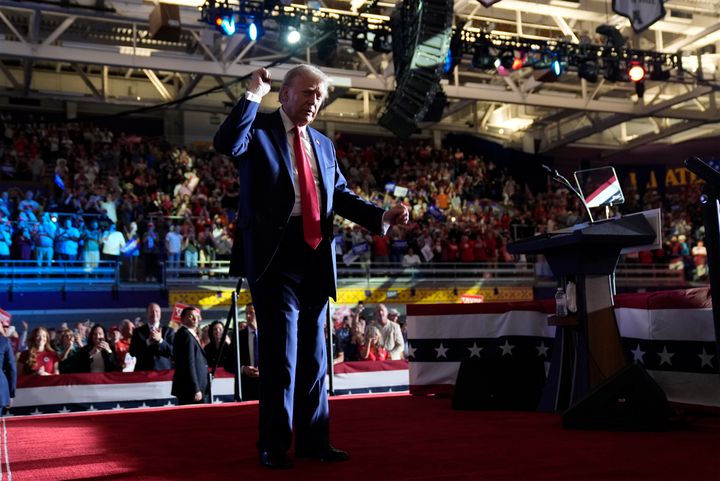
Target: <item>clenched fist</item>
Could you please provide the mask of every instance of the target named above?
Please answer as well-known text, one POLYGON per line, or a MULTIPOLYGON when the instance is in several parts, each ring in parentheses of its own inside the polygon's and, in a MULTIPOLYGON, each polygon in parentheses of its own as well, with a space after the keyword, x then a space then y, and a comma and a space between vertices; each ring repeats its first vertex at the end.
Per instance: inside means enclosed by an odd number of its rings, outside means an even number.
POLYGON ((271 91, 271 76, 269 71, 264 68, 260 68, 252 73, 248 89, 249 92, 260 97, 262 97, 271 91))

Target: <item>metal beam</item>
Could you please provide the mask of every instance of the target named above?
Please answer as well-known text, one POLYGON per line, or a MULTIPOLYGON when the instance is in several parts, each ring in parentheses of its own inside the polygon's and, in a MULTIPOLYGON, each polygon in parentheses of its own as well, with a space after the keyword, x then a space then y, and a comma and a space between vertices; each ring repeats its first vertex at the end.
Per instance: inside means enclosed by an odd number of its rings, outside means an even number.
POLYGON ((72 64, 72 68, 77 72, 83 82, 88 88, 91 92, 93 96, 99 99, 104 99, 104 97, 100 91, 96 88, 83 70, 81 66, 77 64, 72 64))
POLYGON ((49 45, 55 42, 74 22, 78 18, 75 16, 72 16, 65 18, 61 24, 41 43, 44 45, 49 45))
POLYGON ((642 136, 621 145, 620 150, 614 152, 603 156, 604 157, 609 157, 618 153, 630 150, 668 137, 697 127, 704 124, 704 122, 698 121, 688 121, 684 122, 679 122, 670 127, 666 128, 655 134, 650 134, 642 136))
POLYGON ((4 12, 0 11, 0 19, 8 28, 18 39, 21 43, 26 44, 27 44, 27 42, 25 38, 15 27, 7 18, 3 13, 4 12))
POLYGON ((720 30, 720 22, 718 22, 693 35, 678 39, 666 46, 662 51, 671 53, 679 51, 690 46, 694 49, 698 49, 717 41, 717 39, 713 40, 711 35, 720 30))
POLYGON ((8 80, 12 86, 13 90, 20 90, 20 85, 18 81, 17 81, 12 73, 2 61, 0 59, 0 69, 8 80))
POLYGON ((157 91, 165 101, 170 101, 174 99, 163 83, 162 83, 153 70, 149 69, 143 69, 143 71, 157 91))
POLYGON ((223 78, 217 75, 213 76, 219 86, 221 86, 223 91, 228 98, 233 102, 233 104, 237 103, 238 99, 236 95, 230 90, 227 84, 223 79, 223 78))
POLYGON ((189 80, 182 88, 178 93, 178 98, 183 98, 189 96, 197 86, 201 80, 205 76, 202 74, 198 74, 194 75, 190 75, 189 80))

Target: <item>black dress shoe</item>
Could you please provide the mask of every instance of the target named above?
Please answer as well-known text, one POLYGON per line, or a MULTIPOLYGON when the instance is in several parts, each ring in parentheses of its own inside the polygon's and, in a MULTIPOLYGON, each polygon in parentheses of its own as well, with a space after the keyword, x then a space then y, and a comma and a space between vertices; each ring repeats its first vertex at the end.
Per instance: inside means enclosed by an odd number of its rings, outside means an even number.
POLYGON ((348 453, 342 450, 336 448, 330 445, 329 445, 319 450, 296 450, 296 456, 299 458, 317 459, 324 462, 334 462, 347 461, 350 457, 348 453))
POLYGON ((282 452, 266 451, 260 451, 259 456, 260 464, 266 468, 275 469, 288 469, 293 468, 293 464, 291 460, 286 453, 282 452))

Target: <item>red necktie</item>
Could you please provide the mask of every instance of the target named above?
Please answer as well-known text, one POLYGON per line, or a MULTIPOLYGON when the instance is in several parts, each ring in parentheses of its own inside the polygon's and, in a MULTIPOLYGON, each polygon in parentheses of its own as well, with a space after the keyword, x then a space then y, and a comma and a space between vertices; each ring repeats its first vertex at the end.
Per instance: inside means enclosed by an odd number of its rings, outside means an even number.
POLYGON ((316 249, 322 238, 320 224, 320 210, 314 178, 308 158, 302 144, 299 127, 294 127, 294 151, 297 168, 300 187, 301 207, 303 223, 304 240, 312 249, 316 249))

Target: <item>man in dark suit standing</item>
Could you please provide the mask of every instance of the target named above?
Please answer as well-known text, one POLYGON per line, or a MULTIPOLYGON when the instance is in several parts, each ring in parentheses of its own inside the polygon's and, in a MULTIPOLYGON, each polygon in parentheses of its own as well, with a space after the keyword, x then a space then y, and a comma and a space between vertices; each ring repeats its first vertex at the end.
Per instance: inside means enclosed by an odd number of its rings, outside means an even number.
POLYGON ((259 324, 260 407, 258 450, 261 465, 271 468, 291 468, 293 463, 287 455, 295 427, 295 456, 330 461, 349 460, 349 454, 329 444, 329 413, 326 381, 327 357, 323 328, 330 295, 336 298, 336 275, 333 218, 336 213, 375 232, 384 233, 390 225, 408 222, 408 210, 400 204, 386 211, 353 194, 340 171, 331 140, 310 126, 328 95, 329 79, 321 70, 309 65, 300 65, 286 72, 278 96, 283 107, 270 114, 258 113, 261 98, 271 90, 271 72, 261 68, 253 73, 246 93, 215 134, 214 144, 217 151, 233 157, 239 170, 240 195, 230 274, 247 278, 259 324))
POLYGON ((171 394, 177 397, 179 405, 210 403, 210 378, 206 356, 200 344, 197 332, 198 325, 201 320, 201 314, 199 309, 194 307, 185 307, 181 313, 181 326, 176 333, 174 346, 175 366, 171 394))
MULTIPOLYGON (((246 305, 245 311, 247 327, 239 331, 240 355, 241 377, 242 397, 243 401, 259 399, 259 389, 260 373, 258 365, 259 363, 259 340, 257 324, 254 307, 252 303, 246 305)), ((231 368, 231 373, 234 369, 234 362, 235 356, 232 355, 228 358, 233 360, 231 368)), ((236 352, 233 343, 230 348, 231 353, 236 352)))
MULTIPOLYGON (((245 313, 247 326, 238 332, 238 336, 240 348, 240 367, 241 373, 240 377, 241 383, 242 401, 259 400, 260 369, 259 371, 259 340, 256 317, 253 303, 248 303, 245 308, 245 313)), ((224 366, 227 372, 235 373, 237 365, 237 351, 234 336, 228 349, 229 349, 229 355, 225 357, 225 362, 224 366)))
POLYGON ((146 314, 147 323, 137 328, 133 332, 130 348, 130 354, 136 358, 135 371, 160 370, 168 370, 173 368, 173 354, 174 330, 167 326, 161 326, 160 322, 161 316, 161 310, 159 305, 155 303, 149 303, 146 314))

